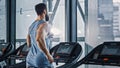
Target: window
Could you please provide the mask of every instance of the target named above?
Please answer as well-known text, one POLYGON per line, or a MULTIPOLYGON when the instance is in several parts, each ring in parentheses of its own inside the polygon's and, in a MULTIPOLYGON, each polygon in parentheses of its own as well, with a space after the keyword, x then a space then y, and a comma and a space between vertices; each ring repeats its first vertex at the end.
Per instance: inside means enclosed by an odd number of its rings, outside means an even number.
MULTIPOLYGON (((85 7, 84 6, 85 2, 84 1, 86 0, 78 0, 79 4, 77 6, 77 42, 82 46, 83 52, 81 57, 80 58, 80 59, 84 57, 85 55, 85 50, 86 52, 85 47, 85 18, 84 20, 85 12, 85 7), (81 9, 82 11, 83 12, 80 11, 81 9), (81 8, 80 9, 80 7, 81 7, 81 8)), ((81 66, 79 67, 81 68, 85 68, 85 66, 83 65, 81 66)))
MULTIPOLYGON (((52 44, 54 46, 60 42, 64 42, 65 40, 65 1, 64 0, 60 0, 56 13, 55 14, 54 18, 52 23, 53 23, 51 31, 53 33, 52 44)), ((54 7, 53 5, 54 10, 55 8, 54 9, 55 5, 54 3, 58 3, 56 2, 59 1, 59 0, 53 0, 53 3, 54 7)))
MULTIPOLYGON (((41 0, 34 0, 36 1, 32 0, 17 0, 16 3, 17 7, 16 5, 16 41, 20 42, 21 41, 26 39, 26 36, 28 32, 28 28, 35 19, 36 18, 36 14, 34 10, 34 6, 39 3, 44 2, 41 0), (28 3, 29 1, 29 5, 28 3)), ((56 15, 53 15, 52 22, 52 27, 51 31, 53 35, 52 42, 51 42, 53 46, 59 43, 60 42, 66 41, 65 40, 65 5, 64 0, 49 0, 53 2, 51 3, 52 7, 52 11, 50 12, 48 12, 48 13, 50 17, 53 13, 54 14, 56 15), (55 7, 57 3, 58 7, 55 7), (56 9, 56 11, 53 10, 56 9)), ((48 9, 49 7, 49 3, 48 3, 50 1, 47 1, 47 3, 46 2, 48 9)), ((50 18, 51 20, 51 17, 50 18)))
POLYGON ((20 45, 26 41, 26 38, 28 31, 29 26, 32 24, 36 17, 36 14, 34 10, 34 6, 37 4, 42 2, 42 0, 16 0, 16 48, 20 46, 18 45, 20 45))
POLYGON ((119 11, 119 7, 117 6, 112 7, 114 8, 114 11, 119 11))
POLYGON ((0 42, 6 42, 6 5, 5 0, 0 0, 0 42))
POLYGON ((85 37, 85 22, 80 11, 81 8, 82 10, 84 15, 85 15, 84 8, 84 0, 79 0, 79 4, 81 7, 80 9, 78 6, 77 11, 77 33, 78 37, 85 37))
MULTIPOLYGON (((88 22, 85 24, 88 25, 84 28, 86 28, 85 36, 86 38, 85 42, 93 48, 102 43, 108 41, 120 41, 120 21, 119 16, 120 18, 119 14, 120 15, 119 11, 120 5, 120 0, 88 0, 88 22), (115 25, 112 24, 116 23, 115 24, 115 25)), ((104 66, 101 65, 97 66, 99 65, 95 66, 97 65, 92 66, 94 65, 90 65, 86 68, 102 68, 100 67, 105 68, 115 68, 117 67, 104 66)))

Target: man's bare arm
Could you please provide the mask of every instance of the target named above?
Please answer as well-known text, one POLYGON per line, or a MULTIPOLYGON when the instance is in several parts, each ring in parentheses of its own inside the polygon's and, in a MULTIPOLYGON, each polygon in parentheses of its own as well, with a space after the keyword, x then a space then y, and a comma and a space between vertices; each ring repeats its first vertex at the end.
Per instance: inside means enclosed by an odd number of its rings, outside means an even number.
POLYGON ((27 40, 27 46, 30 47, 31 46, 30 35, 28 33, 27 38, 26 42, 27 40))
POLYGON ((50 62, 52 63, 53 61, 53 59, 50 54, 46 46, 45 42, 45 38, 46 32, 45 31, 46 23, 44 23, 40 25, 37 31, 36 39, 37 43, 40 48, 45 54, 50 62))

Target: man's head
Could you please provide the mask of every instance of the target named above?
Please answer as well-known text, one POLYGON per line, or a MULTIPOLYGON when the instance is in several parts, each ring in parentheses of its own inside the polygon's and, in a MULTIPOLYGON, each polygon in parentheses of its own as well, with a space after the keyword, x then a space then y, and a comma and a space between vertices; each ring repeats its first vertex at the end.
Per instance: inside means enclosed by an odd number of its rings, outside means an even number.
POLYGON ((40 3, 35 6, 35 10, 38 16, 41 15, 41 17, 44 13, 46 16, 47 12, 47 8, 45 4, 44 3, 40 3))

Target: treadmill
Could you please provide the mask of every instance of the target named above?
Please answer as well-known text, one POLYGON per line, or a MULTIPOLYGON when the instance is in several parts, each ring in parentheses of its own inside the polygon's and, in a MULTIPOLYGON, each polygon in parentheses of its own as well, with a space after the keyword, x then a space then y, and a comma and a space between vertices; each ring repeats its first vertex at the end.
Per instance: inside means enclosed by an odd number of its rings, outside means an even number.
POLYGON ((76 63, 69 66, 66 68, 76 68, 83 64, 89 64, 96 65, 100 65, 115 66, 120 66, 120 42, 103 42, 105 43, 101 44, 95 48, 86 56, 82 59, 76 63))
POLYGON ((59 63, 65 63, 63 65, 56 67, 59 68, 67 68, 69 65, 77 63, 77 62, 81 56, 82 52, 82 48, 80 44, 75 42, 62 42, 60 43, 51 49, 50 52, 54 59, 54 63, 55 61, 56 65, 59 65, 59 63))
MULTIPOLYGON (((60 43, 52 48, 51 47, 50 52, 54 59, 54 63, 55 61, 56 65, 59 65, 59 63, 64 63, 64 64, 57 67, 58 68, 67 68, 69 65, 77 63, 78 60, 81 56, 82 52, 82 48, 80 44, 75 42, 62 42, 60 43)), ((6 66, 6 68, 21 68, 21 67, 25 68, 26 66, 25 61, 22 62, 14 65, 6 66)))

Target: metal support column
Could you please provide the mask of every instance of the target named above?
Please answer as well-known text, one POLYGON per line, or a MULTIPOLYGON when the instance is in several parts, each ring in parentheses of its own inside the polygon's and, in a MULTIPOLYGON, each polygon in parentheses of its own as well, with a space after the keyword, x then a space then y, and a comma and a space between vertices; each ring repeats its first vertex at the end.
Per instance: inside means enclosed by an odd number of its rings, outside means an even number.
MULTIPOLYGON (((6 6, 7 14, 7 42, 10 42, 14 44, 14 48, 15 47, 16 41, 16 0, 6 0, 6 4, 7 8, 6 6)), ((14 61, 10 61, 10 64, 14 64, 14 61)))
POLYGON ((65 39, 68 43, 71 39, 70 34, 70 14, 69 10, 71 9, 69 7, 70 3, 69 5, 69 0, 65 0, 65 39))
POLYGON ((12 42, 15 46, 16 34, 16 0, 6 0, 6 4, 7 8, 6 11, 7 9, 7 42, 12 42))
MULTIPOLYGON (((89 54, 88 53, 88 44, 86 42, 87 38, 86 38, 88 26, 88 0, 85 0, 85 6, 84 4, 85 8, 85 55, 89 54)), ((85 68, 88 68, 88 65, 85 65, 85 68)))
MULTIPOLYGON (((87 40, 86 35, 87 35, 88 23, 88 0, 85 0, 85 42, 87 40)), ((85 50, 85 54, 88 54, 88 48, 86 46, 85 50)))
POLYGON ((65 19, 66 25, 65 23, 66 29, 66 41, 71 42, 77 42, 77 0, 65 0, 65 12, 66 16, 65 14, 65 19))
POLYGON ((49 9, 49 12, 52 12, 52 0, 48 0, 49 7, 48 5, 49 9))

